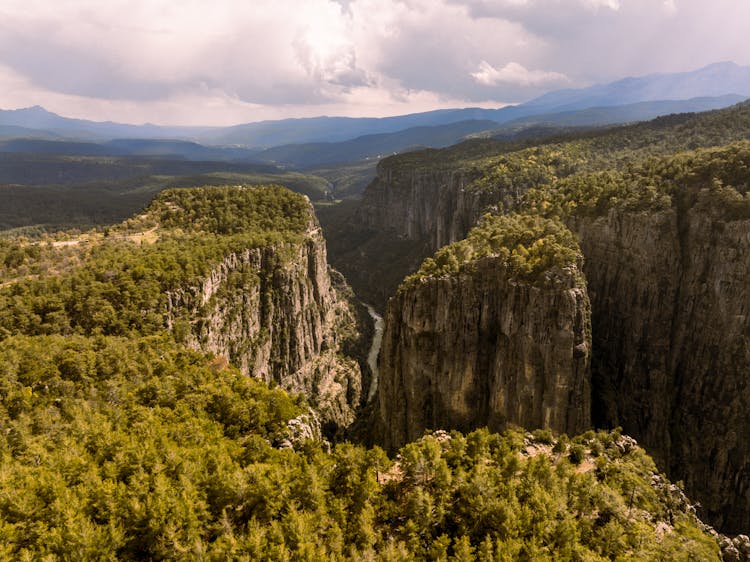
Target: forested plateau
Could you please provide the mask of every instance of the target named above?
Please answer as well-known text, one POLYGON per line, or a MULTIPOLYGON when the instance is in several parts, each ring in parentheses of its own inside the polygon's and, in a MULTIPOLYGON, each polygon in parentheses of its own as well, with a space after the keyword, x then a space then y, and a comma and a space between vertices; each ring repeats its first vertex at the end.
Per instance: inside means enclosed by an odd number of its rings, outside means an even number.
POLYGON ((329 266, 324 236, 307 198, 274 185, 163 190, 143 212, 123 222, 82 233, 0 238, 0 558, 16 560, 737 560, 750 555, 750 541, 717 534, 745 532, 749 525, 747 397, 750 213, 750 105, 534 143, 484 141, 385 159, 351 220, 322 221, 334 255, 354 287, 329 266), (393 297, 373 303, 386 314, 378 373, 366 361, 372 326, 356 295, 393 297), (377 240, 391 240, 400 286, 387 288, 373 271, 389 256, 373 257, 377 240), (370 258, 368 275, 347 275, 370 258))

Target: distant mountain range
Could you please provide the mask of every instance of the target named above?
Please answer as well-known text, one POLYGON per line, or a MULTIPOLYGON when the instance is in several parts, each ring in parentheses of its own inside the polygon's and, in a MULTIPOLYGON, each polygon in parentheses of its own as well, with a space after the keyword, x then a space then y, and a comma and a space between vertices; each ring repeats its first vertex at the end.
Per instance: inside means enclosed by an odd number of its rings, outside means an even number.
POLYGON ((565 89, 545 94, 520 106, 526 110, 537 114, 576 110, 593 107, 616 106, 649 101, 666 100, 688 100, 693 98, 718 97, 733 94, 746 98, 750 97, 750 66, 740 66, 730 62, 721 62, 690 72, 666 74, 656 74, 634 78, 627 78, 603 85, 597 85, 581 89, 565 89))
POLYGON ((268 162, 296 168, 308 168, 316 165, 367 160, 396 152, 425 147, 443 147, 474 135, 510 137, 532 127, 589 127, 645 120, 666 114, 703 111, 730 106, 750 96, 750 67, 727 62, 714 64, 693 72, 648 75, 580 89, 568 89, 551 92, 523 104, 495 109, 470 108, 442 110, 383 118, 322 117, 259 122, 227 127, 164 127, 151 124, 135 125, 65 118, 38 106, 15 110, 0 110, 0 152, 30 152, 163 157, 219 161, 268 162))
POLYGON ((640 121, 650 120, 660 116, 681 113, 691 113, 721 109, 741 102, 750 97, 733 94, 716 97, 702 97, 685 100, 657 101, 647 101, 623 105, 590 107, 577 110, 572 110, 526 116, 509 121, 494 133, 506 133, 510 131, 517 131, 539 125, 553 125, 559 127, 598 127, 607 125, 629 123, 640 121))

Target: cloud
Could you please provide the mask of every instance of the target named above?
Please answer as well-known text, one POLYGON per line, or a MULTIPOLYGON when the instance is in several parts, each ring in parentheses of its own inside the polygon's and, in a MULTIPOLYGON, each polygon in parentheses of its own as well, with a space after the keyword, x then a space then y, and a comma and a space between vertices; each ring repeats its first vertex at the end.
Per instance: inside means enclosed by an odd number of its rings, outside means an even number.
POLYGON ((664 0, 663 4, 665 12, 669 14, 674 14, 676 13, 678 8, 677 7, 676 0, 664 0))
POLYGON ((482 61, 479 66, 479 70, 470 74, 480 84, 491 86, 502 84, 511 84, 519 86, 544 86, 564 83, 570 80, 563 74, 555 72, 548 72, 537 70, 528 70, 523 66, 515 62, 511 62, 498 69, 493 66, 486 61, 482 61))
POLYGON ((161 121, 187 118, 194 122, 251 120, 260 115, 357 114, 409 110, 407 103, 443 107, 445 103, 468 105, 524 101, 562 84, 578 87, 631 75, 689 70, 722 59, 750 65, 746 27, 750 17, 750 3, 745 0, 511 0, 214 0, 209 4, 199 0, 1 0, 0 17, 0 108, 38 103, 64 113, 101 118, 161 121))
POLYGON ((607 8, 616 11, 620 9, 620 0, 581 0, 582 4, 587 7, 595 9, 602 8, 607 8))

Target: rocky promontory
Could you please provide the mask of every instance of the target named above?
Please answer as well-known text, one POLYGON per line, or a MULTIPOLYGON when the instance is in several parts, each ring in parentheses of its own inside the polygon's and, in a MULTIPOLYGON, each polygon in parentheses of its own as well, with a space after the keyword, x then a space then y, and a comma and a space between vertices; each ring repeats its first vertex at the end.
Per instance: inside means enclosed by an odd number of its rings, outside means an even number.
POLYGON ((444 248, 416 274, 407 280, 388 304, 380 360, 379 415, 385 446, 392 449, 418 437, 427 429, 458 429, 464 431, 487 425, 494 432, 512 425, 574 433, 587 429, 590 418, 589 360, 590 352, 589 301, 580 268, 580 256, 570 233, 561 224, 524 217, 489 217, 462 242, 444 248))

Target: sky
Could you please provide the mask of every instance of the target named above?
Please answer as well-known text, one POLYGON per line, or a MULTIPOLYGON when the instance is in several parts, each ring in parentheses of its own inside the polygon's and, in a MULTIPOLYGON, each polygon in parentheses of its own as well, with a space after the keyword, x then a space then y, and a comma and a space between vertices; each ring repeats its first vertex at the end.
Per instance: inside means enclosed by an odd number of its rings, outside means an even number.
POLYGON ((750 0, 0 0, 0 109, 13 109, 38 105, 65 116, 97 120, 172 125, 225 125, 269 119, 324 115, 379 116, 403 114, 450 107, 496 107, 525 101, 550 90, 581 87, 649 73, 689 71, 721 60, 750 65, 750 0))

